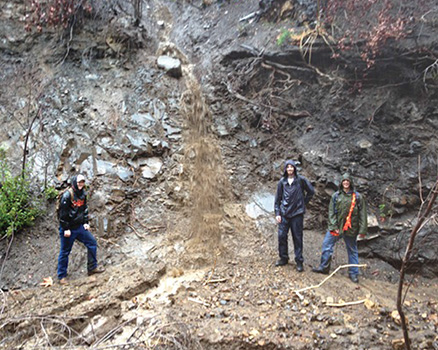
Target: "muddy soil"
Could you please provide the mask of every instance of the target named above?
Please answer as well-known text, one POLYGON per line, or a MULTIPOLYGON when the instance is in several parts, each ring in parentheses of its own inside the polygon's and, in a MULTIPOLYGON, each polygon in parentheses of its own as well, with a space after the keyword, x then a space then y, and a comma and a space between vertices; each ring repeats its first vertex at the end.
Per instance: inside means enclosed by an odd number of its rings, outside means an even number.
MULTIPOLYGON (((99 260, 108 269, 103 275, 86 277, 86 252, 78 243, 71 254, 68 286, 60 286, 56 280, 56 264, 59 242, 53 202, 36 225, 1 243, 2 260, 0 322, 0 347, 7 349, 53 348, 206 349, 402 349, 400 321, 395 311, 397 268, 422 197, 418 191, 418 165, 421 169, 424 198, 436 173, 436 92, 425 93, 418 80, 406 82, 401 72, 412 75, 417 61, 381 58, 386 67, 379 66, 360 93, 355 88, 352 69, 330 59, 330 52, 319 43, 315 44, 315 67, 304 63, 296 46, 278 46, 275 39, 292 20, 311 15, 303 2, 278 1, 281 6, 241 21, 247 15, 261 10, 258 1, 217 1, 207 6, 200 2, 151 1, 144 5, 141 29, 136 28, 123 15, 112 32, 89 22, 70 44, 71 51, 61 66, 53 64, 64 57, 61 47, 49 48, 50 34, 26 36, 12 10, 22 2, 13 0, 1 6, 5 36, 1 49, 2 64, 7 70, 31 55, 55 76, 51 119, 63 121, 62 127, 53 127, 63 139, 65 127, 77 136, 71 146, 63 146, 52 175, 55 184, 71 173, 70 162, 94 177, 90 187, 90 210, 93 216, 93 231, 99 243, 99 260), (359 244, 362 267, 359 284, 352 284, 344 268, 318 287, 299 292, 303 288, 318 285, 325 277, 311 272, 311 267, 318 265, 329 197, 336 188, 338 176, 348 169, 357 179, 358 188, 369 200, 370 232, 377 237, 359 244), (273 266, 277 256, 276 227, 273 217, 272 198, 284 162, 288 157, 301 161, 300 172, 313 182, 317 191, 305 219, 305 272, 297 273, 293 262, 281 269, 273 266), (182 77, 177 79, 156 67, 156 57, 165 54, 182 61, 182 77), (48 276, 55 282, 47 288, 39 285, 48 276), (150 175, 154 167, 148 164, 151 157, 161 170, 150 175), (289 3, 297 8, 293 11, 281 11, 289 3), (63 114, 57 113, 56 103, 65 108, 63 114)), ((438 349, 438 330, 436 226, 429 222, 415 252, 404 305, 408 321, 414 349, 438 349)), ((344 244, 336 247, 333 264, 334 268, 347 262, 344 244)), ((2 142, 8 143, 19 132, 13 121, 6 119, 14 132, 1 131, 2 142)))
MULTIPOLYGON (((317 250, 323 237, 317 232, 306 230, 305 271, 298 274, 293 263, 281 268, 274 267, 276 249, 272 235, 268 236, 253 226, 251 230, 231 232, 222 237, 226 257, 218 255, 212 265, 206 268, 190 269, 171 267, 171 261, 166 257, 165 264, 139 264, 132 260, 113 266, 108 266, 105 274, 94 277, 75 277, 70 280, 70 285, 18 290, 3 294, 2 322, 3 346, 7 348, 44 348, 49 340, 52 345, 92 346, 96 348, 114 345, 136 348, 136 344, 151 344, 163 342, 166 348, 177 348, 177 343, 191 349, 335 349, 347 348, 368 349, 393 349, 392 344, 402 337, 399 322, 395 312, 396 284, 384 280, 396 272, 380 262, 366 259, 360 261, 368 266, 363 268, 358 285, 351 282, 345 270, 340 271, 318 287, 325 277, 311 272, 310 268, 318 262, 317 250), (46 337, 38 336, 40 328, 47 333, 46 337), (315 286, 315 288, 296 293, 300 289, 315 286), (341 306, 352 301, 351 306, 341 306)), ((415 348, 432 349, 436 347, 437 307, 435 292, 437 281, 414 278, 405 299, 404 306, 408 315, 411 333, 415 348)), ((345 247, 338 246, 333 265, 338 266, 346 263, 345 247)))

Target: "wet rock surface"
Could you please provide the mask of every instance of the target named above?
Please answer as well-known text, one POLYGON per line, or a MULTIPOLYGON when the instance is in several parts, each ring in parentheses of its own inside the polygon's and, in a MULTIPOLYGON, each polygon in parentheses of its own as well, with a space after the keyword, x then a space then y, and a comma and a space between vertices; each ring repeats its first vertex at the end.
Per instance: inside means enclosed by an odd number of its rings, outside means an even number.
MULTIPOLYGON (((74 171, 84 172, 88 179, 92 231, 99 243, 99 260, 108 268, 105 274, 86 278, 86 251, 77 243, 70 257, 69 286, 63 288, 56 283, 56 261, 59 245, 53 202, 47 205, 48 215, 38 220, 36 225, 15 236, 9 251, 7 239, 0 242, 2 260, 0 322, 1 346, 28 349, 43 345, 110 346, 132 342, 145 343, 151 333, 169 349, 176 344, 166 343, 169 334, 187 349, 392 349, 401 344, 401 327, 394 312, 397 272, 416 214, 436 175, 436 95, 431 89, 424 96, 419 82, 404 82, 418 67, 409 60, 389 60, 384 68, 377 67, 360 93, 352 90, 353 71, 331 58, 331 51, 318 42, 314 45, 315 69, 304 62, 297 47, 279 47, 275 40, 285 24, 276 21, 281 12, 303 22, 313 16, 315 6, 303 0, 288 8, 257 1, 216 2, 206 7, 170 1, 152 1, 145 8, 141 29, 123 15, 114 19, 114 30, 107 33, 89 21, 71 42, 71 53, 65 57, 62 44, 52 48, 51 33, 25 34, 16 13, 23 15, 22 1, 10 1, 2 4, 0 52, 2 68, 2 102, 9 111, 27 102, 7 99, 18 91, 18 65, 23 60, 34 61, 44 74, 36 80, 44 89, 44 116, 31 134, 29 158, 34 164, 35 183, 48 182, 60 188, 74 171), (330 195, 337 189, 340 173, 350 171, 369 204, 370 239, 359 243, 360 260, 368 266, 361 270, 359 286, 351 283, 343 269, 321 287, 298 294, 293 291, 320 283, 322 277, 311 273, 311 267, 318 264, 330 195), (297 273, 293 262, 281 269, 273 267, 276 257, 276 228, 272 211, 273 194, 286 157, 300 161, 300 172, 311 180, 317 191, 305 219, 305 273, 297 273), (213 187, 222 206, 196 216, 203 197, 212 194, 192 189, 201 168, 207 190, 213 187), (190 100, 197 94, 187 94, 192 76, 200 83, 205 104, 190 100), (181 102, 207 116, 209 120, 190 120, 181 102), (160 68, 159 59, 168 56, 177 66, 160 68), (208 234, 201 238, 202 246, 192 245, 199 228, 208 234), (47 289, 39 284, 50 275, 55 283, 47 289), (330 305, 359 300, 359 305, 342 307, 330 305), (407 74, 388 75, 391 67, 407 74)), ((436 295, 436 224, 431 220, 421 231, 413 254, 411 287, 404 302, 416 349, 438 349, 436 334, 438 325, 436 295)), ((11 159, 20 160, 25 129, 2 108, 0 140, 11 159)), ((336 248, 333 266, 340 266, 348 260, 342 242, 336 248)))

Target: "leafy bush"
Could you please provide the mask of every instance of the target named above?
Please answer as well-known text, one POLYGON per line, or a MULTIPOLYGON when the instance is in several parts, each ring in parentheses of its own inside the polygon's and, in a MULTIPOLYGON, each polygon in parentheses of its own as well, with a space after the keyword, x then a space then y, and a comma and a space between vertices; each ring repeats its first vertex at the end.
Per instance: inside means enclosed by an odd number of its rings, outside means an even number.
POLYGON ((55 187, 51 186, 47 187, 46 187, 44 191, 45 197, 48 200, 53 200, 57 198, 59 193, 57 189, 55 187))
POLYGON ((318 0, 317 5, 317 11, 315 20, 310 26, 310 30, 305 30, 300 33, 296 33, 296 28, 290 30, 290 36, 284 30, 277 39, 277 44, 281 45, 289 36, 293 45, 300 44, 300 49, 310 56, 313 44, 318 37, 332 48, 333 57, 337 58, 349 51, 351 53, 358 53, 368 69, 375 65, 376 60, 390 40, 396 41, 412 34, 416 25, 426 22, 425 16, 436 9, 433 1, 418 0, 414 1, 386 0, 318 0))
POLYGON ((421 11, 426 11, 427 7, 423 4, 418 4, 416 9, 406 5, 403 6, 394 0, 371 0, 367 1, 359 0, 335 0, 327 2, 324 20, 328 27, 336 26, 338 30, 335 35, 337 39, 337 47, 340 52, 343 52, 354 49, 358 43, 363 42, 359 49, 360 55, 363 61, 367 63, 368 68, 375 64, 375 59, 378 55, 389 39, 399 40, 407 35, 411 29, 412 24, 415 23, 414 19, 420 16, 421 11), (347 22, 344 18, 348 18, 347 22))
POLYGON ((37 216, 41 214, 40 203, 32 196, 29 176, 27 172, 14 177, 10 172, 4 155, 4 151, 0 150, 0 182, 1 186, 0 191, 0 236, 9 236, 24 227, 32 224, 37 216))

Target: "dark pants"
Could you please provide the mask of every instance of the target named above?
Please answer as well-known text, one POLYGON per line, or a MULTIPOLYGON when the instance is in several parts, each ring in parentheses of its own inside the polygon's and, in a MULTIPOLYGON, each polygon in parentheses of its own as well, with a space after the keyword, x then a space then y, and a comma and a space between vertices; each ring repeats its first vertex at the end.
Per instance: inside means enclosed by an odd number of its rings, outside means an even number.
POLYGON ((289 228, 291 231, 294 245, 295 263, 303 263, 304 260, 303 255, 303 215, 297 215, 297 216, 290 218, 281 217, 281 223, 279 224, 278 233, 279 255, 281 259, 285 260, 289 260, 288 247, 288 236, 289 228))
POLYGON ((58 270, 57 268, 58 279, 61 279, 67 276, 68 261, 69 255, 73 246, 75 240, 77 240, 85 245, 88 251, 87 260, 88 261, 87 266, 88 271, 94 270, 97 266, 97 244, 96 240, 90 232, 88 231, 82 225, 77 228, 71 230, 71 237, 64 237, 64 230, 61 226, 59 229, 61 243, 59 256, 58 259, 58 270))

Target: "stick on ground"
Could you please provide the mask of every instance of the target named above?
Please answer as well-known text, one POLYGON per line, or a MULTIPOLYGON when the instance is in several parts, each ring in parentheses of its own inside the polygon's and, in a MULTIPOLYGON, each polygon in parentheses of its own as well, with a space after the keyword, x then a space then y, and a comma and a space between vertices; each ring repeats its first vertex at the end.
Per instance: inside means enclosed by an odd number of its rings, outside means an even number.
POLYGON ((367 300, 365 299, 361 300, 349 302, 337 303, 326 303, 327 306, 337 307, 341 307, 353 305, 361 304, 365 302, 367 300))
POLYGON ((319 288, 320 287, 329 279, 341 269, 343 268, 354 267, 365 267, 368 265, 364 264, 349 264, 345 265, 342 265, 338 267, 328 276, 321 282, 317 285, 315 285, 297 290, 293 292, 299 295, 299 293, 307 290, 319 288))

